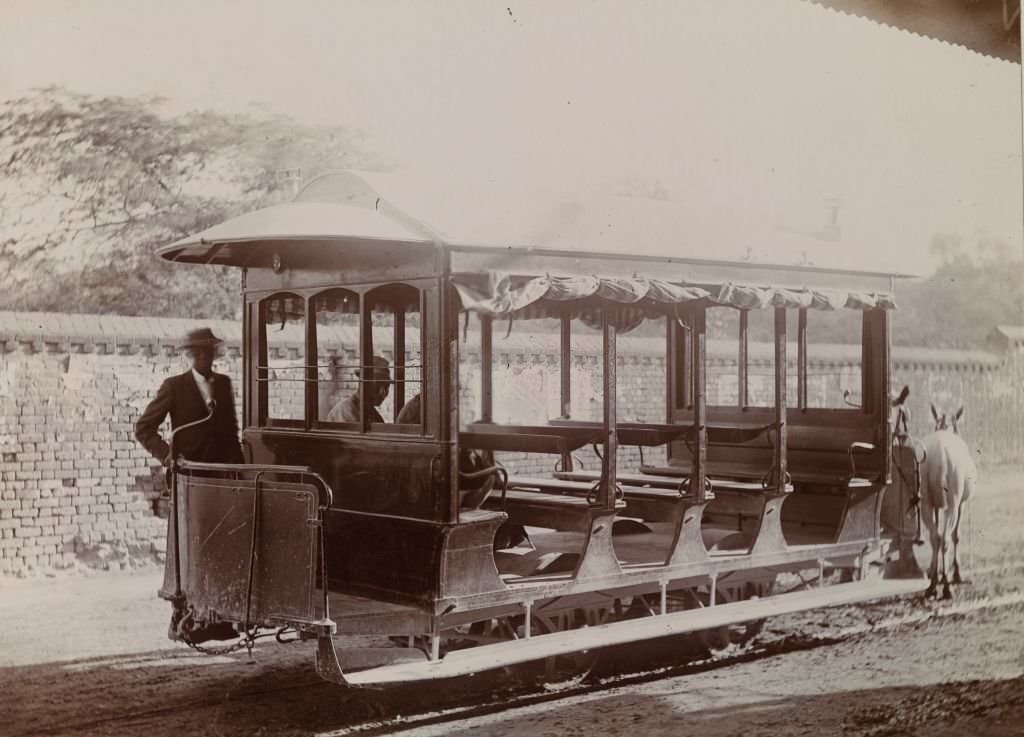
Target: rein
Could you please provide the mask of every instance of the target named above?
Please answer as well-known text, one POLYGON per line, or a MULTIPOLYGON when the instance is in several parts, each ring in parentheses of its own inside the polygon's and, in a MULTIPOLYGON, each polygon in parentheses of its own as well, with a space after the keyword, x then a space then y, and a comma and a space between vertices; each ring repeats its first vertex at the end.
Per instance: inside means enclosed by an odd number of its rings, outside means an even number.
POLYGON ((922 444, 911 437, 908 426, 908 413, 901 407, 897 414, 894 430, 893 441, 894 447, 903 448, 910 447, 913 453, 914 463, 913 482, 908 477, 901 463, 895 463, 896 467, 903 484, 913 490, 913 495, 907 508, 908 513, 912 509, 916 511, 916 525, 917 529, 915 543, 921 543, 921 468, 927 457, 927 452, 922 444), (918 447, 921 451, 920 458, 917 452, 918 447))

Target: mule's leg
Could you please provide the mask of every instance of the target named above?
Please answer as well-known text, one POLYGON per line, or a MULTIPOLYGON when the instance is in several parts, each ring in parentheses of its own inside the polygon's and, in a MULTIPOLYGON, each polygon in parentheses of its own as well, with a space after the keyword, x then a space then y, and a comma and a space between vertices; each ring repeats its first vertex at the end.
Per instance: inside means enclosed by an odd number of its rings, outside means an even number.
POLYGON ((949 581, 946 575, 949 570, 948 559, 949 554, 952 548, 951 541, 955 521, 954 517, 957 510, 952 501, 947 495, 947 505, 942 514, 942 523, 940 528, 941 540, 941 567, 942 599, 947 600, 952 598, 949 581))
POLYGON ((929 541, 931 548, 931 558, 928 575, 930 583, 924 594, 924 598, 930 598, 936 594, 938 578, 938 553, 941 543, 938 531, 938 527, 935 517, 937 514, 937 510, 929 509, 921 509, 921 518, 927 528, 929 541))
POLYGON ((954 524, 951 537, 952 541, 952 584, 957 585, 964 583, 960 573, 958 558, 959 530, 960 524, 962 520, 964 504, 964 500, 962 497, 957 507, 955 524, 954 524))

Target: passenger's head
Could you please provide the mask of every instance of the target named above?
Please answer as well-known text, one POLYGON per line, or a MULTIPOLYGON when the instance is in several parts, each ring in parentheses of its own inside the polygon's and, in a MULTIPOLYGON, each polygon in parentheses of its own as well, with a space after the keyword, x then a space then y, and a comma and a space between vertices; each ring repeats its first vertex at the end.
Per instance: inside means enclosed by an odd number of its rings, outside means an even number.
POLYGON ((365 395, 372 406, 376 407, 383 403, 390 390, 391 380, 388 360, 381 356, 373 356, 369 367, 361 368, 356 370, 356 375, 364 379, 365 395))
POLYGON ((223 341, 215 336, 210 328, 200 328, 188 332, 180 347, 185 349, 190 358, 191 364, 196 371, 205 376, 209 376, 212 371, 213 361, 217 354, 219 346, 223 341))

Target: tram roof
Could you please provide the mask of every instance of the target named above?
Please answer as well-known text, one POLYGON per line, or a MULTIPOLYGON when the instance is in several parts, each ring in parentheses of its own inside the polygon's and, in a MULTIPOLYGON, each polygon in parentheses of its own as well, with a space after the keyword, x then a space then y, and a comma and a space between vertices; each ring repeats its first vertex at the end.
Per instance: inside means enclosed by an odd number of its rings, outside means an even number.
POLYGON ((823 271, 885 276, 908 276, 906 272, 877 262, 865 269, 863 253, 847 243, 833 242, 803 233, 745 223, 731 213, 706 213, 683 203, 639 197, 602 197, 554 198, 536 188, 523 191, 492 183, 458 192, 422 175, 344 171, 321 175, 304 186, 292 202, 267 207, 231 219, 158 249, 159 256, 172 261, 240 266, 264 266, 272 243, 281 253, 305 243, 338 244, 387 242, 415 249, 439 247, 472 251, 607 257, 772 267, 798 271, 823 271))
POLYGON ((854 16, 916 36, 967 49, 979 54, 1021 64, 1021 41, 1019 24, 1020 0, 904 0, 900 3, 889 0, 808 0, 849 16, 854 16))

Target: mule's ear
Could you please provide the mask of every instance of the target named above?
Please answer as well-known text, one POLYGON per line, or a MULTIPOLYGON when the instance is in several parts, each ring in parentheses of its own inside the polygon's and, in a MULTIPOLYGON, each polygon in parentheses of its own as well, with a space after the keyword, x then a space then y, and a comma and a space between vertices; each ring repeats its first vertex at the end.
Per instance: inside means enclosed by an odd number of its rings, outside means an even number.
POLYGON ((940 417, 934 405, 930 403, 931 413, 935 422, 938 423, 940 422, 940 417))
POLYGON ((963 406, 961 406, 957 411, 954 416, 953 418, 954 422, 958 422, 962 417, 964 410, 963 406))
POLYGON ((904 385, 895 403, 897 405, 902 405, 908 397, 910 390, 908 385, 904 385))

